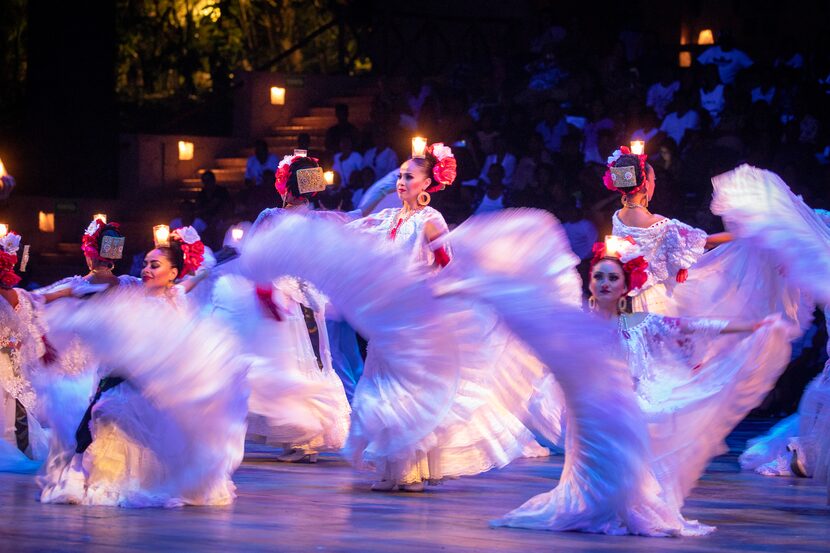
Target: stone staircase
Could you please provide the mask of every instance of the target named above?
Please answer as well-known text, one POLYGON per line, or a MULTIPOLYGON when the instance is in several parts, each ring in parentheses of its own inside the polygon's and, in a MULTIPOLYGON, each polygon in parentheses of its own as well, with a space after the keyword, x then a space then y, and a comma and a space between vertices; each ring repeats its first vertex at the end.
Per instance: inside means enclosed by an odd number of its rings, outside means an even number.
MULTIPOLYGON (((375 92, 374 86, 357 89, 347 96, 330 97, 323 104, 311 107, 306 114, 293 117, 288 124, 273 127, 269 135, 262 137, 268 144, 270 152, 280 157, 293 152, 298 134, 307 133, 311 137, 311 150, 323 151, 326 130, 336 123, 335 105, 341 103, 349 105, 349 120, 360 129, 369 123, 372 102, 375 92)), ((203 167, 198 170, 196 176, 182 180, 178 195, 183 199, 195 197, 201 187, 200 175, 206 170, 211 169, 217 177, 217 183, 225 187, 233 194, 244 187, 244 175, 247 159, 255 153, 252 146, 239 150, 228 156, 215 158, 212 167, 203 167)))

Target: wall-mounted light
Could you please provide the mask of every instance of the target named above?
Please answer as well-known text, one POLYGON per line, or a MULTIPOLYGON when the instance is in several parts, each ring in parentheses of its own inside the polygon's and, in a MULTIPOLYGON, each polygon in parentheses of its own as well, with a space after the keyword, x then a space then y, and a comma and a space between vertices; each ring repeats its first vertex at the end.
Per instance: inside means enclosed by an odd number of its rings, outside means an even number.
POLYGON ((39 211, 38 216, 38 226, 40 231, 46 233, 51 233, 55 231, 55 216, 54 212, 47 212, 39 211))
POLYGON ((713 31, 710 29, 704 29, 699 32, 697 43, 699 45, 714 45, 714 40, 713 31))
POLYGON ((270 101, 272 105, 284 105, 286 93, 286 89, 281 87, 274 86, 270 88, 270 101))
POLYGON ((184 161, 188 161, 193 159, 194 155, 194 143, 187 141, 178 141, 178 154, 179 160, 184 161))
POLYGON ((678 63, 680 68, 686 68, 691 67, 692 61, 691 52, 687 51, 680 51, 679 54, 678 63))

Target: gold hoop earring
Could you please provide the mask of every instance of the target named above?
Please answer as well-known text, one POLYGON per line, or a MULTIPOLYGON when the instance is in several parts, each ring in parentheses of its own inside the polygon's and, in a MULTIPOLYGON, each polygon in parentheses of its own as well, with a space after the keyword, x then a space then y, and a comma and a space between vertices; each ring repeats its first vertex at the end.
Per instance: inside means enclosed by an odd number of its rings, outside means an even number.
POLYGON ((588 305, 590 310, 596 310, 596 306, 597 304, 596 299, 593 295, 589 297, 588 301, 588 305))
POLYGON ((422 206, 428 206, 431 200, 431 197, 429 193, 425 191, 422 192, 417 195, 417 203, 422 206))
POLYGON ((623 296, 619 298, 618 303, 618 308, 619 312, 626 312, 627 306, 627 300, 626 296, 623 296))

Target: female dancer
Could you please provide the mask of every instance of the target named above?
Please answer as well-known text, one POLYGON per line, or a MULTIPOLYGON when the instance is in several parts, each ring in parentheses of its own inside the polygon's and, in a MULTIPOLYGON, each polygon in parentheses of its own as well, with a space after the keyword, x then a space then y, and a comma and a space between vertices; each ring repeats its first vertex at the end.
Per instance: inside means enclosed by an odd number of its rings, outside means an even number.
POLYGON ((506 334, 497 331, 495 317, 472 312, 466 304, 454 303, 443 311, 426 298, 420 303, 395 305, 384 295, 389 288, 405 287, 398 292, 414 302, 414 291, 406 287, 406 280, 449 262, 448 247, 434 240, 447 230, 438 212, 424 205, 429 194, 449 184, 455 179, 450 149, 435 144, 424 158, 403 163, 397 189, 405 207, 388 210, 349 225, 374 234, 369 240, 315 221, 304 224, 292 220, 267 234, 255 235, 243 252, 241 267, 248 274, 270 276, 284 272, 301 275, 322 288, 355 327, 371 339, 365 372, 356 390, 348 448, 359 465, 373 468, 380 478, 371 488, 378 491, 423 491, 425 482, 436 483, 444 478, 475 474, 504 465, 517 457, 548 454, 508 409, 493 380, 499 370, 516 378, 531 365, 538 371, 540 363, 517 347, 506 334), (377 269, 385 262, 370 263, 382 254, 374 250, 389 250, 390 241, 406 253, 410 261, 404 269, 392 263, 379 274, 367 274, 366 264, 377 269), (313 259, 287 244, 272 252, 279 231, 307 235, 305 246, 317 254, 313 259), (419 333, 443 324, 457 333, 442 336, 439 343, 431 343, 426 336, 418 340, 419 333), (408 340, 416 342, 430 350, 412 354, 408 340), (349 252, 357 247, 362 253, 358 261, 349 252), (391 329, 399 329, 396 337, 389 336, 391 329))
MULTIPOLYGON (((618 356, 627 361, 640 414, 633 419, 649 429, 644 451, 634 434, 628 443, 617 436, 617 416, 630 416, 630 402, 621 403, 622 415, 618 414, 617 403, 586 411, 586 402, 597 407, 593 389, 597 380, 581 380, 581 387, 562 379, 569 425, 566 437, 566 466, 557 489, 534 498, 493 524, 526 528, 651 535, 700 535, 712 529, 681 517, 683 501, 710 459, 721 450, 724 437, 772 386, 788 360, 788 328, 774 317, 762 325, 743 325, 725 321, 679 319, 644 313, 624 314, 620 304, 630 289, 645 282, 643 258, 626 240, 616 252, 598 247, 592 264, 590 289, 596 314, 612 324, 614 338, 605 333, 606 348, 623 347, 618 356), (708 356, 708 342, 729 339, 731 347, 721 356, 708 356), (665 375, 691 372, 696 376, 669 382, 665 375), (753 331, 746 338, 731 333, 753 331), (623 470, 619 468, 618 457, 623 457, 623 470)), ((544 329, 568 327, 576 317, 558 307, 557 288, 546 277, 549 262, 555 264, 566 247, 541 240, 533 245, 548 255, 548 260, 509 272, 492 262, 454 289, 490 301, 517 335, 528 342, 555 372, 558 368, 557 341, 544 329)), ((520 245, 524 234, 513 213, 466 223, 453 233, 455 249, 467 259, 505 250, 511 243, 520 245), (511 220, 515 234, 503 232, 511 220), (485 253, 467 254, 482 249, 485 253)), ((548 217, 525 215, 524 229, 536 229, 546 224, 553 240, 562 233, 548 217)), ((581 337, 568 340, 567 347, 587 354, 582 342, 595 337, 581 337)))
MULTIPOLYGON (((269 443, 283 446, 285 452, 278 460, 292 462, 316 462, 319 451, 338 451, 343 447, 349 430, 350 408, 341 380, 333 370, 325 319, 326 298, 308 282, 292 276, 252 281, 235 274, 226 274, 218 280, 213 291, 214 314, 226 322, 239 338, 245 351, 258 358, 248 375, 251 391, 249 402, 249 434, 261 436, 269 443), (286 374, 303 381, 309 393, 288 393, 280 387, 285 384, 286 374), (293 411, 298 422, 286 425, 284 421, 293 411), (300 421, 301 413, 314 413, 300 421)), ((347 215, 330 212, 308 212, 307 207, 311 196, 326 188, 322 170, 314 159, 302 156, 285 156, 277 172, 275 185, 283 201, 283 208, 267 208, 258 217, 245 239, 267 230, 286 214, 295 212, 343 221, 347 215)), ((289 240, 304 242, 306 237, 290 235, 289 240)))
POLYGON ((602 179, 607 189, 620 193, 623 207, 613 215, 612 224, 613 234, 620 237, 630 236, 636 241, 648 263, 648 279, 639 290, 632 292, 632 310, 677 315, 677 310, 672 298, 675 287, 687 279, 689 270, 704 253, 706 249, 728 241, 732 238, 726 233, 707 235, 704 231, 689 226, 675 219, 669 219, 648 210, 648 205, 653 196, 655 188, 654 170, 646 161, 646 154, 635 155, 623 145, 608 158, 608 169, 602 179))
POLYGON ((74 451, 50 452, 50 463, 41 481, 41 502, 132 507, 229 504, 234 498, 234 486, 230 477, 243 456, 247 393, 244 384, 245 361, 239 358, 233 342, 215 321, 194 319, 183 296, 207 272, 200 267, 204 250, 195 230, 189 227, 172 232, 169 245, 157 247, 146 255, 142 272, 143 290, 116 290, 82 302, 59 302, 50 318, 50 329, 56 333, 77 333, 101 361, 100 381, 94 397, 77 428, 74 451), (195 272, 194 278, 177 283, 180 278, 195 272))
MULTIPOLYGON (((783 274, 796 283, 800 292, 819 305, 824 306, 825 316, 830 326, 830 293, 824 283, 830 275, 830 212, 810 209, 775 173, 744 165, 713 179, 715 194, 712 204, 713 212, 723 217, 726 226, 739 237, 773 254, 783 274)), ((806 387, 797 413, 780 422, 765 435, 750 441, 747 450, 740 456, 741 466, 769 476, 815 476, 820 481, 827 479, 830 466, 830 440, 826 439, 830 424, 830 378, 830 361, 823 371, 806 387)))
POLYGON ((38 434, 45 438, 35 417, 37 397, 32 382, 41 365, 49 361, 52 353, 45 342, 45 329, 40 316, 41 307, 37 297, 21 289, 13 288, 21 279, 14 271, 19 248, 20 236, 12 232, 0 237, 0 388, 0 418, 3 434, 0 438, 0 471, 29 472, 36 470, 40 463, 34 462, 25 455, 16 434, 16 419, 22 414, 28 418, 30 450, 34 459, 44 459, 46 442, 37 439, 38 434))

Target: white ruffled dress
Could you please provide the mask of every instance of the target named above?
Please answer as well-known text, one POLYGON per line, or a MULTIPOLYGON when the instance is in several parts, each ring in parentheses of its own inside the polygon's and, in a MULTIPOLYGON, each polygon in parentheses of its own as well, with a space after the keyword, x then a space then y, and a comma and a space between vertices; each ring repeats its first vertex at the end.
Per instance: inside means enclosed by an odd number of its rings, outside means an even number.
POLYGON ((553 372, 563 391, 567 429, 565 440, 566 463, 557 488, 533 498, 493 524, 535 529, 657 536, 702 535, 713 528, 683 518, 680 511, 686 496, 710 459, 722 450, 724 437, 773 385, 789 359, 789 327, 777 318, 751 335, 721 335, 725 322, 676 319, 651 314, 622 320, 617 328, 581 312, 562 299, 569 288, 560 286, 571 256, 558 223, 545 213, 511 210, 494 216, 467 221, 452 233, 456 251, 466 259, 496 260, 501 252, 521 252, 528 235, 534 235, 535 255, 505 257, 515 262, 480 264, 458 290, 490 302, 513 332, 531 346, 553 372), (712 342, 728 341, 714 348, 712 342))
MULTIPOLYGON (((187 306, 182 287, 174 286, 164 298, 148 298, 142 290, 114 290, 85 301, 62 300, 50 311, 49 331, 67 336, 78 336, 106 369, 99 369, 100 376, 120 376, 126 381, 103 392, 93 408, 90 426, 92 442, 82 455, 82 469, 73 466, 74 444, 63 444, 66 449, 50 452, 50 461, 39 481, 42 488, 40 500, 45 503, 68 503, 130 507, 174 507, 184 505, 223 505, 231 503, 235 496, 231 475, 243 458, 247 414, 246 359, 238 355, 237 345, 225 328, 208 319, 196 318, 187 306)), ((60 401, 59 390, 54 399, 60 401)))
POLYGON ((3 434, 0 438, 0 471, 17 472, 33 472, 47 455, 48 445, 48 434, 41 426, 38 415, 39 401, 33 381, 42 369, 41 359, 47 351, 43 340, 46 332, 42 319, 42 303, 38 297, 20 289, 14 289, 18 297, 18 304, 14 309, 4 300, 0 299, 0 422, 3 434), (15 434, 16 405, 18 401, 27 411, 28 433, 32 460, 18 449, 15 434))
POLYGON ((492 381, 496 366, 520 358, 504 354, 507 343, 495 329, 496 317, 470 311, 468 302, 435 300, 428 288, 429 263, 435 258, 423 234, 427 220, 446 228, 440 213, 427 207, 400 224, 394 244, 388 237, 397 220, 398 210, 389 210, 352 224, 360 233, 317 220, 288 217, 268 234, 256 235, 244 248, 241 264, 243 272, 258 280, 288 273, 310 281, 323 291, 348 321, 370 341, 369 357, 354 396, 351 431, 347 447, 358 465, 375 469, 382 478, 404 484, 475 474, 503 465, 520 456, 548 454, 499 398, 492 381), (280 235, 303 235, 302 244, 278 243, 280 235))

